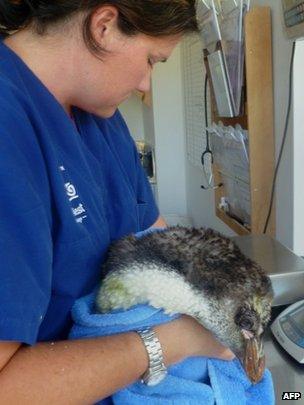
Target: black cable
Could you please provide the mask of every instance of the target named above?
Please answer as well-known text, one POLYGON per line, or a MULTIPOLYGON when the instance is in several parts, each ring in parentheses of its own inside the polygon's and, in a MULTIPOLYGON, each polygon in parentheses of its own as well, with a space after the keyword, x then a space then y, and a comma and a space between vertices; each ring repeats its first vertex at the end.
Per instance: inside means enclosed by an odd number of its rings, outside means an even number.
MULTIPOLYGON (((210 135, 208 129, 208 103, 207 105, 208 98, 207 100, 208 93, 207 95, 208 89, 208 76, 206 72, 205 76, 204 87, 204 99, 205 119, 205 124, 206 146, 201 156, 201 163, 205 173, 205 158, 207 154, 210 154, 211 158, 211 163, 212 165, 214 161, 213 158, 213 154, 211 149, 210 148, 210 135)), ((205 190, 212 189, 216 189, 223 186, 223 183, 220 183, 216 186, 212 186, 212 188, 209 184, 206 188, 204 185, 201 185, 201 188, 205 190)))
POLYGON ((289 79, 289 90, 288 103, 286 117, 284 132, 281 146, 275 170, 272 186, 271 196, 269 209, 266 221, 263 232, 265 234, 267 230, 272 211, 276 184, 278 172, 280 165, 284 149, 287 136, 287 132, 288 128, 290 112, 291 111, 292 97, 293 74, 293 70, 295 50, 295 43, 293 41, 291 58, 290 62, 289 79))
POLYGON ((207 96, 207 92, 208 76, 206 72, 205 76, 204 89, 204 95, 205 119, 206 137, 206 150, 209 151, 210 149, 210 141, 208 129, 208 115, 207 96))
MULTIPOLYGON (((204 100, 205 120, 205 128, 206 144, 205 149, 202 154, 201 157, 201 163, 203 167, 204 172, 205 174, 205 158, 206 154, 210 154, 211 156, 212 164, 213 162, 213 157, 212 153, 210 149, 210 142, 208 129, 208 118, 207 97, 207 92, 208 78, 207 73, 205 73, 204 88, 204 100)), ((211 187, 209 184, 206 188, 204 185, 200 185, 202 189, 207 190, 211 187)))

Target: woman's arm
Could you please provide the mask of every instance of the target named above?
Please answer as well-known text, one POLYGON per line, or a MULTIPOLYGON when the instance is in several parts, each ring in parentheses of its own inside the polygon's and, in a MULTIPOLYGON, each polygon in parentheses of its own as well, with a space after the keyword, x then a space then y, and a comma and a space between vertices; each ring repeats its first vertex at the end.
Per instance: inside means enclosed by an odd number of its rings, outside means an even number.
MULTIPOLYGON (((91 404, 106 397, 137 380, 146 370, 148 366, 148 359, 144 345, 136 332, 129 333, 100 338, 49 343, 39 343, 32 347, 22 346, 13 354, 17 344, 0 343, 0 359, 10 359, 8 363, 2 362, 3 367, 0 373, 0 404, 17 403, 36 405, 58 404, 91 404)), ((155 330, 163 347, 164 359, 167 365, 177 362, 189 356, 202 355, 227 359, 233 358, 232 353, 217 342, 210 333, 190 317, 182 316, 181 318, 164 325, 156 326, 155 330)))
POLYGON ((19 348, 21 344, 17 342, 8 342, 0 341, 0 371, 3 369, 13 356, 19 348))

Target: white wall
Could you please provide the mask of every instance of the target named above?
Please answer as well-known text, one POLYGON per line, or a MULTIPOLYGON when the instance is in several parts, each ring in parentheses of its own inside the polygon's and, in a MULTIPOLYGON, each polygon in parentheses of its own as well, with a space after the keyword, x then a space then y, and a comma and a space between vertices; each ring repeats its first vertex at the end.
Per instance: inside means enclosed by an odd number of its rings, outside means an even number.
POLYGON ((155 145, 155 138, 154 123, 153 108, 149 107, 145 104, 142 105, 143 119, 144 131, 145 135, 145 139, 147 143, 154 147, 155 145))
POLYGON ((157 64, 154 70, 152 84, 154 125, 157 178, 158 198, 160 211, 163 216, 168 217, 174 215, 183 216, 187 216, 186 178, 185 171, 185 145, 182 90, 181 50, 179 45, 173 53, 166 64, 157 64))
POLYGON ((143 117, 143 111, 142 102, 137 95, 133 94, 129 99, 122 103, 119 107, 119 109, 125 119, 132 136, 136 140, 141 140, 145 138, 145 133, 143 117))
POLYGON ((303 184, 304 164, 304 94, 304 77, 303 73, 304 67, 304 41, 298 41, 296 45, 296 49, 294 71, 294 138, 293 146, 294 156, 294 182, 293 180, 294 197, 293 212, 294 210, 293 233, 293 249, 296 254, 304 256, 304 188, 303 184))
POLYGON ((182 88, 180 47, 176 48, 167 64, 159 64, 154 68, 152 84, 152 90, 153 108, 147 107, 137 96, 133 96, 121 105, 120 109, 134 139, 144 139, 155 148, 157 188, 155 193, 161 213, 170 224, 178 223, 187 225, 190 221, 188 216, 186 190, 185 159, 185 139, 184 132, 182 88))

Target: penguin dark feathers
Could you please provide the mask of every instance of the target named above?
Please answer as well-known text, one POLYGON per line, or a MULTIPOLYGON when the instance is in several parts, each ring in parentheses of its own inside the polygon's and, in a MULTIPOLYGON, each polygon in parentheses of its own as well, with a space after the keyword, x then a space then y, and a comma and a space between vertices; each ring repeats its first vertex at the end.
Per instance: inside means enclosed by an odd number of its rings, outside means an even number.
POLYGON ((119 309, 127 309, 137 304, 148 304, 157 308, 161 308, 168 314, 185 314, 193 317, 206 328, 211 331, 222 344, 230 348, 241 361, 250 379, 255 383, 261 378, 265 367, 261 336, 270 319, 273 294, 270 280, 260 266, 244 255, 233 241, 210 229, 198 228, 170 227, 165 230, 153 232, 139 239, 129 236, 118 241, 111 245, 103 270, 104 277, 96 299, 96 307, 99 312, 104 313, 119 309))

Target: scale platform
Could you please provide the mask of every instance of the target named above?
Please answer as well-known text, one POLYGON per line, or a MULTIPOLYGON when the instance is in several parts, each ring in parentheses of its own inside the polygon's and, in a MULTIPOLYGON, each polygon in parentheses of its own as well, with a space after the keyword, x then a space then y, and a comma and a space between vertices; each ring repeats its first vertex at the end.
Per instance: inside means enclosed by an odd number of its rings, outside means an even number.
POLYGON ((274 297, 273 306, 277 306, 293 304, 297 301, 304 299, 304 259, 296 255, 277 241, 266 235, 249 235, 247 236, 238 236, 232 238, 240 248, 243 253, 256 262, 267 272, 271 280, 274 292, 274 297))

